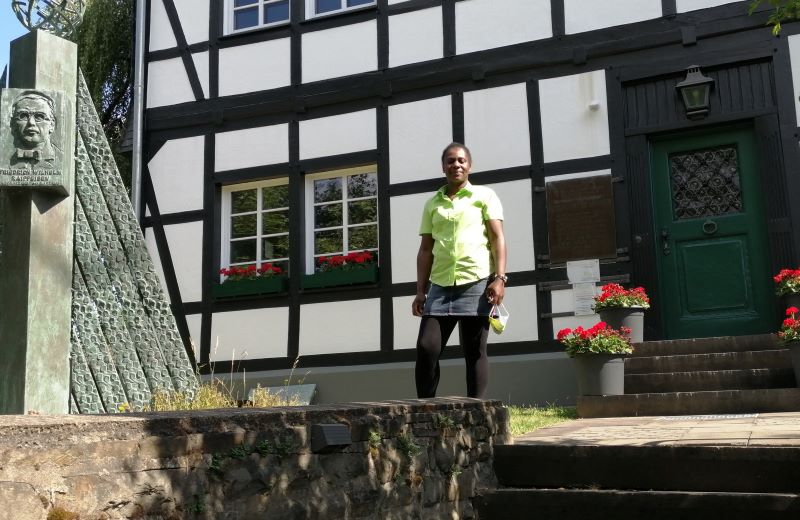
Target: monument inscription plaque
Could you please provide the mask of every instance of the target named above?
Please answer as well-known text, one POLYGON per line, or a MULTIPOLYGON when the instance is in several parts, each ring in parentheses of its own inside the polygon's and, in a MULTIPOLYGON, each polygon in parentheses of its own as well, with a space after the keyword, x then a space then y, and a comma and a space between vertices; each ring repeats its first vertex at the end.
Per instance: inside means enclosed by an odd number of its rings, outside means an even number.
POLYGON ((546 188, 549 251, 551 264, 574 260, 612 258, 616 257, 615 223, 612 186, 610 174, 548 182, 546 188))
POLYGON ((65 110, 67 102, 63 92, 45 90, 23 89, 2 89, 0 93, 0 164, 0 188, 29 188, 51 190, 64 195, 69 194, 69 165, 67 161, 70 154, 64 154, 65 132, 65 110))

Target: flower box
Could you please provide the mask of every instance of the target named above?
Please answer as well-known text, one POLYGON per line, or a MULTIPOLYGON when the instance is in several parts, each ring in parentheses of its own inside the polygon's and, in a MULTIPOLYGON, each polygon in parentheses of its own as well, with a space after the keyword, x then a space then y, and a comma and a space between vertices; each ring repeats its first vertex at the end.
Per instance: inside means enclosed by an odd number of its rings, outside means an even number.
POLYGON ((335 270, 320 272, 303 276, 301 282, 301 288, 306 289, 323 288, 327 287, 374 283, 378 282, 378 268, 375 264, 348 270, 335 270))
POLYGON ((285 276, 269 276, 267 277, 257 277, 249 279, 235 280, 228 280, 221 284, 214 284, 212 287, 212 295, 216 298, 228 298, 242 296, 248 296, 286 292, 289 279, 285 276))

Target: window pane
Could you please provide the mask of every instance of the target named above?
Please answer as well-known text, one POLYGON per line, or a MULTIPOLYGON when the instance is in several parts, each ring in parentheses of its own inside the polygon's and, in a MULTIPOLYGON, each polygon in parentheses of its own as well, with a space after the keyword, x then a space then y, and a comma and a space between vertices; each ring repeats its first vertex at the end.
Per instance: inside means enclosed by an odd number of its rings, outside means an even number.
POLYGON ((377 224, 373 226, 360 226, 362 227, 349 228, 349 241, 348 250, 353 251, 361 250, 365 249, 376 248, 378 244, 377 224))
POLYGON ((351 202, 348 203, 348 224, 363 224, 377 221, 377 199, 369 199, 367 200, 363 200, 351 202))
POLYGON ((262 242, 262 256, 265 260, 269 260, 273 258, 285 258, 289 256, 289 238, 287 234, 282 236, 264 238, 262 242))
POLYGON ((325 254, 338 253, 342 251, 343 238, 343 234, 342 230, 330 230, 326 231, 315 232, 315 239, 314 254, 325 254))
POLYGON ((230 263, 254 262, 256 259, 256 239, 231 241, 230 254, 230 263))
POLYGON ((262 225, 263 229, 262 234, 269 234, 284 233, 289 231, 289 223, 288 210, 283 211, 267 212, 262 214, 262 225))
POLYGON ((249 8, 240 10, 234 12, 234 29, 240 29, 258 26, 258 7, 255 8, 249 8))
POLYGON ((255 236, 257 233, 257 221, 255 213, 249 215, 235 216, 231 217, 231 238, 238 238, 251 236, 255 236))
POLYGON ((316 8, 316 13, 319 14, 333 11, 341 9, 341 0, 315 0, 316 8))
POLYGON ((289 0, 284 0, 284 1, 268 4, 264 6, 264 24, 267 24, 289 20, 289 0))
POLYGON ((342 193, 341 178, 332 178, 334 179, 314 180, 314 203, 334 201, 342 199, 342 193))
POLYGON ((314 225, 315 229, 338 226, 342 226, 342 203, 337 203, 335 204, 329 204, 315 207, 314 225))
POLYGON ((365 5, 374 3, 374 0, 347 0, 347 6, 350 7, 354 6, 365 5))
POLYGON ((256 211, 257 207, 256 190, 248 190, 236 191, 231 193, 231 201, 232 213, 241 213, 245 212, 256 211))
POLYGON ((375 173, 368 173, 366 174, 352 175, 347 178, 348 194, 350 198, 373 196, 377 196, 377 177, 375 173))
POLYGON ((235 0, 234 5, 234 7, 240 7, 248 5, 256 4, 259 0, 235 0))
POLYGON ((271 209, 284 208, 289 206, 289 189, 288 185, 280 185, 282 186, 267 187, 262 189, 263 197, 262 204, 264 209, 271 209))

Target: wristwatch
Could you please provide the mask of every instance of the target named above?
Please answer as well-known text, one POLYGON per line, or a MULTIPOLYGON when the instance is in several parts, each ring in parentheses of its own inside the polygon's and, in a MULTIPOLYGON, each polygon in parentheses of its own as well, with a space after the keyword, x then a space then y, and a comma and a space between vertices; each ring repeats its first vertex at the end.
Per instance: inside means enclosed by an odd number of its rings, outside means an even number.
POLYGON ((505 283, 503 284, 507 284, 508 280, 508 279, 507 275, 502 275, 494 274, 494 278, 502 280, 505 283))

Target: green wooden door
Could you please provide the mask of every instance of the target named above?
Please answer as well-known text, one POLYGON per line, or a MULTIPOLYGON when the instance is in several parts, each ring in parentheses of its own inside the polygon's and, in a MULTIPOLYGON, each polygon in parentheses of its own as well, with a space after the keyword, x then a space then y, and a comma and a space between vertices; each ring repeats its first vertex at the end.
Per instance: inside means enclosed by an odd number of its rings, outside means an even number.
POLYGON ((677 338, 739 335, 771 332, 774 327, 775 309, 769 265, 766 228, 762 205, 756 146, 752 128, 740 129, 652 141, 652 156, 654 218, 661 305, 666 338, 677 338))

